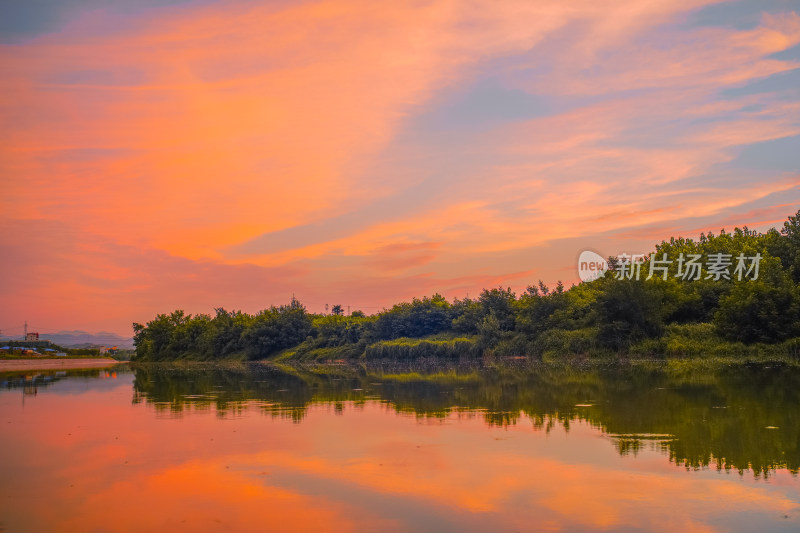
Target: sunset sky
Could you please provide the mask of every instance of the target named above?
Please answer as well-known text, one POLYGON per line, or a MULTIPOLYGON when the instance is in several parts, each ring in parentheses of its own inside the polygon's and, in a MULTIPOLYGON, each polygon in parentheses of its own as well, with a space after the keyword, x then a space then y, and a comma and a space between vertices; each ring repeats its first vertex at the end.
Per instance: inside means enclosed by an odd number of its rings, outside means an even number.
POLYGON ((371 313, 405 299, 439 292, 449 298, 475 296, 485 287, 578 281, 576 259, 584 248, 607 254, 646 252, 663 239, 746 225, 764 232, 800 209, 800 2, 794 0, 715 2, 698 0, 562 1, 332 1, 27 0, 0 3, 0 247, 2 254, 0 329, 15 336, 26 319, 33 330, 83 329, 131 335, 131 325, 175 309, 210 313, 218 306, 250 312, 288 302, 293 294, 314 313, 334 303, 371 313))

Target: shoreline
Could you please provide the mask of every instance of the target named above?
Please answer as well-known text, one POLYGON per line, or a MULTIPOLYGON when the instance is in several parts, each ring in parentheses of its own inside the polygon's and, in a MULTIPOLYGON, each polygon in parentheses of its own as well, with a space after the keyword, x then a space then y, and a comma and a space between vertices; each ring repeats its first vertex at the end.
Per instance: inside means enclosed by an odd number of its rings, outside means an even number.
POLYGON ((27 370, 53 370, 79 368, 96 368, 109 367, 120 362, 110 358, 86 358, 84 359, 31 359, 9 360, 0 360, 0 372, 27 370))

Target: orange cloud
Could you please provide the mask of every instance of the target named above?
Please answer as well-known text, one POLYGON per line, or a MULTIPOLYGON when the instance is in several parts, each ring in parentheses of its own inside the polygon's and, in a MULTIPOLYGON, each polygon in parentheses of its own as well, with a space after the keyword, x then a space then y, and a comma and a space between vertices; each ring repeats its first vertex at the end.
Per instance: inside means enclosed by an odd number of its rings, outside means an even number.
MULTIPOLYGON (((388 405, 372 401, 360 406, 346 403, 341 417, 331 415, 329 405, 311 406, 300 424, 279 417, 259 416, 257 405, 245 405, 235 416, 217 417, 213 409, 186 410, 179 421, 157 417, 153 406, 130 404, 129 380, 114 380, 115 389, 104 394, 93 390, 65 395, 44 392, 28 400, 25 407, 26 430, 3 433, 3 468, 24 469, 35 483, 22 481, 13 486, 16 505, 4 514, 4 524, 11 528, 25 519, 27 527, 57 531, 111 527, 124 532, 166 528, 190 531, 227 528, 243 531, 270 529, 306 530, 310 528, 335 531, 417 529, 432 519, 446 527, 472 530, 528 528, 627 529, 713 531, 737 512, 793 516, 799 507, 792 491, 797 482, 787 473, 778 471, 769 485, 750 478, 691 471, 672 465, 659 450, 644 450, 636 457, 620 457, 612 444, 598 439, 599 430, 582 423, 571 424, 569 434, 558 426, 547 434, 532 429, 526 415, 514 426, 492 429, 474 412, 449 414, 445 419, 428 420, 395 411, 388 405)), ((7 403, 2 409, 14 424, 19 412, 7 403)), ((7 478, 0 486, 3 495, 12 490, 7 478)))
POLYGON ((741 147, 798 136, 799 104, 772 91, 721 93, 798 67, 797 62, 772 56, 800 43, 800 18, 797 13, 765 13, 754 28, 683 26, 683 21, 708 1, 506 2, 501 5, 442 1, 396 5, 324 0, 289 4, 232 3, 149 12, 123 20, 107 9, 86 13, 52 33, 1 47, 0 152, 0 223, 18 233, 3 235, 1 244, 14 253, 13 282, 3 286, 15 304, 0 311, 3 324, 58 321, 58 317, 84 315, 84 325, 129 332, 127 324, 178 306, 206 312, 215 304, 252 310, 299 295, 309 302, 355 298, 374 308, 433 290, 453 294, 482 288, 469 284, 512 279, 521 284, 561 274, 563 263, 543 259, 553 242, 613 232, 619 235, 643 227, 695 228, 692 218, 723 220, 797 195, 797 174, 736 167, 741 147), (464 126, 456 119, 440 132, 417 121, 446 107, 488 78, 507 92, 480 97, 457 117, 506 103, 509 90, 541 102, 540 110, 464 126), (31 242, 59 257, 58 265, 25 248, 31 242), (437 243, 436 249, 400 250, 407 243, 437 243), (47 310, 30 302, 46 297, 47 310), (113 308, 117 317, 91 310, 113 308))

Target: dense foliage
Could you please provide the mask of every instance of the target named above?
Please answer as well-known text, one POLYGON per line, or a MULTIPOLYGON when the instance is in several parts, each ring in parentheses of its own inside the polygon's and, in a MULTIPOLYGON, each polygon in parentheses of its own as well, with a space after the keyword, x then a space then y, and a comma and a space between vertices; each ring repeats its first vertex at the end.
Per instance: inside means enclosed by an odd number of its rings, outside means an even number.
POLYGON ((487 354, 537 357, 576 354, 626 354, 642 356, 739 355, 776 345, 791 356, 797 356, 800 340, 800 211, 786 221, 780 231, 773 229, 764 234, 738 227, 731 233, 701 234, 699 239, 673 238, 660 244, 641 264, 639 280, 615 260, 611 262, 616 268, 593 282, 583 283, 566 290, 560 282, 553 290, 540 282, 520 295, 502 287, 484 290, 478 298, 449 301, 438 294, 402 303, 369 317, 359 310, 346 317, 338 304, 331 315, 312 315, 296 300, 285 306, 268 308, 255 315, 216 308, 216 315, 187 315, 182 311, 159 315, 145 325, 134 324, 135 360, 150 360, 290 357, 315 359, 368 358, 471 357, 487 354), (713 257, 719 253, 731 263, 725 276, 713 275, 711 268, 689 277, 682 258, 713 257), (737 271, 737 257, 759 257, 758 271, 737 271))

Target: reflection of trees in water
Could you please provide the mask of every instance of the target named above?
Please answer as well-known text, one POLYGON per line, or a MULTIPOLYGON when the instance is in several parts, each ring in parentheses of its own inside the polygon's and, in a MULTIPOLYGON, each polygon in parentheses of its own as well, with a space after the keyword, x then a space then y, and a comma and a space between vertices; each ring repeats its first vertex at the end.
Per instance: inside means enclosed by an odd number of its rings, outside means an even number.
POLYGON ((0 388, 9 390, 22 389, 23 394, 33 395, 37 393, 38 389, 50 386, 67 377, 90 378, 97 378, 109 373, 107 369, 96 369, 43 370, 31 370, 6 372, 0 373, 0 388))
POLYGON ((143 402, 153 405, 158 412, 179 416, 186 409, 202 410, 214 407, 220 416, 239 415, 246 409, 257 408, 270 415, 301 421, 308 405, 313 401, 313 392, 306 381, 299 376, 262 366, 248 365, 213 365, 195 364, 181 367, 168 364, 152 364, 134 366, 134 405, 143 402))
POLYGON ((302 421, 310 404, 327 404, 336 412, 371 401, 382 402, 394 410, 422 417, 445 417, 454 412, 478 416, 491 426, 507 426, 519 423, 523 414, 531 420, 535 430, 548 431, 559 425, 568 431, 572 422, 582 421, 605 432, 621 455, 636 454, 645 447, 662 451, 675 463, 689 468, 712 467, 766 475, 775 468, 787 468, 795 474, 800 466, 800 368, 778 366, 740 366, 684 371, 649 365, 573 367, 520 364, 516 367, 471 365, 458 367, 377 365, 283 368, 261 365, 193 365, 182 367, 171 365, 135 365, 134 403, 146 402, 162 412, 178 417, 184 409, 215 409, 220 416, 235 416, 245 409, 257 408, 268 415, 302 421))

